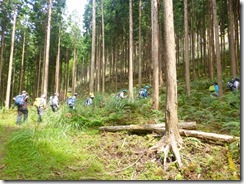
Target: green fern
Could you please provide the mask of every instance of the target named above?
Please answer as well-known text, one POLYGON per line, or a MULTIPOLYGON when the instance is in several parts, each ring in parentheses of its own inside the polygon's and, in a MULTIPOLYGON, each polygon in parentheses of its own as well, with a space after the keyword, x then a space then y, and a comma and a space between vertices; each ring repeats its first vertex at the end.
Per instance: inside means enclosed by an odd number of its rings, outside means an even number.
POLYGON ((225 122, 223 125, 221 130, 223 131, 227 131, 231 133, 231 134, 236 136, 240 136, 240 122, 236 122, 232 121, 233 122, 225 122))

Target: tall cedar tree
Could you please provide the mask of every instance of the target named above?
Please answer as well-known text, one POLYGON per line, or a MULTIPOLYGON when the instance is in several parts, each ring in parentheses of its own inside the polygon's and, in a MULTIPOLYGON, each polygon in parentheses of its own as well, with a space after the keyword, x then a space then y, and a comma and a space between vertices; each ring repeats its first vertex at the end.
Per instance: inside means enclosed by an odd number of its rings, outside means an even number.
POLYGON ((94 75, 95 59, 95 51, 96 35, 96 0, 93 0, 92 19, 92 47, 91 56, 90 73, 89 86, 90 94, 94 94, 94 75))

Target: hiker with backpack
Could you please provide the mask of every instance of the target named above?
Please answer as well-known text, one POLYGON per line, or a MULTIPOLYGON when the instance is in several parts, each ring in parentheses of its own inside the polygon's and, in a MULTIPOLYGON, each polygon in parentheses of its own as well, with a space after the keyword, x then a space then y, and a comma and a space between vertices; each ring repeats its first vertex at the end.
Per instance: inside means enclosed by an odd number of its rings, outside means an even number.
POLYGON ((46 95, 44 94, 40 97, 35 99, 34 105, 37 109, 38 119, 39 124, 42 120, 42 117, 44 113, 44 111, 46 107, 46 95))
POLYGON ((127 93, 127 91, 128 90, 124 89, 123 90, 119 92, 116 96, 116 99, 123 99, 127 97, 126 95, 125 97, 125 93, 127 93))
POLYGON ((148 90, 150 87, 149 86, 145 86, 145 87, 140 89, 138 95, 139 98, 142 98, 146 99, 147 98, 148 90))
POLYGON ((17 115, 17 119, 16 124, 19 125, 21 124, 22 116, 24 116, 24 121, 22 122, 26 122, 28 118, 28 109, 27 102, 29 97, 27 92, 26 91, 22 91, 22 94, 18 95, 12 99, 16 100, 15 101, 15 105, 17 106, 17 110, 18 114, 17 115))
POLYGON ((239 87, 240 81, 238 77, 237 77, 233 79, 227 83, 227 88, 228 88, 233 92, 239 89, 239 87))
POLYGON ((90 106, 92 104, 94 97, 94 95, 92 93, 89 98, 85 101, 85 106, 90 106))
POLYGON ((219 96, 219 90, 218 83, 217 82, 213 83, 209 88, 209 91, 211 95, 216 97, 219 96))
POLYGON ((53 112, 57 112, 57 111, 59 107, 59 100, 58 95, 59 97, 58 93, 56 93, 52 96, 50 96, 50 98, 49 103, 51 107, 53 112))
POLYGON ((66 102, 70 109, 75 109, 75 105, 76 99, 78 94, 76 93, 74 93, 74 95, 68 98, 66 102))

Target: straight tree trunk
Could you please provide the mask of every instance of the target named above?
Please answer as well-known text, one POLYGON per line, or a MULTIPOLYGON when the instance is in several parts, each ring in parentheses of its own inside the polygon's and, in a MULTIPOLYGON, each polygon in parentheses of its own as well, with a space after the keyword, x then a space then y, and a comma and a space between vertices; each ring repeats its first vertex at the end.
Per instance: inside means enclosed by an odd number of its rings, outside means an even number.
POLYGON ((40 90, 42 95, 44 92, 44 84, 45 70, 45 66, 46 62, 45 64, 46 49, 45 51, 47 36, 46 38, 47 33, 45 33, 45 40, 43 52, 43 56, 42 60, 43 58, 42 65, 42 70, 41 75, 42 73, 41 80, 42 78, 41 83, 41 89, 40 90))
POLYGON ((184 41, 184 52, 185 68, 185 72, 186 88, 186 94, 189 95, 190 95, 190 74, 189 57, 189 50, 188 46, 189 48, 188 39, 188 13, 187 4, 187 0, 184 0, 184 32, 185 36, 184 41))
MULTIPOLYGON (((203 16, 203 20, 202 20, 203 22, 201 33, 202 40, 203 44, 202 42, 203 54, 203 58, 204 72, 204 76, 207 76, 207 61, 206 59, 207 57, 206 54, 207 56, 206 52, 207 48, 206 50, 207 45, 206 36, 206 16, 203 16)), ((202 2, 204 5, 205 8, 206 6, 206 0, 202 0, 202 2)))
POLYGON ((60 85, 59 87, 60 83, 59 77, 60 71, 59 73, 60 69, 60 48, 61 32, 61 26, 59 26, 58 42, 58 47, 56 60, 56 64, 55 77, 55 93, 58 93, 60 88, 60 85))
MULTIPOLYGON (((159 89, 163 84, 163 67, 164 69, 163 64, 163 45, 162 34, 163 30, 162 29, 163 26, 160 22, 159 24, 159 89)), ((159 17, 158 20, 160 20, 159 17)), ((159 10, 158 12, 160 12, 159 10)), ((160 8, 159 9, 160 11, 160 8)))
POLYGON ((69 57, 69 51, 67 47, 66 50, 66 57, 65 55, 66 64, 65 75, 66 73, 65 80, 65 91, 64 94, 65 92, 65 97, 67 97, 67 95, 69 88, 69 60, 68 55, 69 57))
POLYGON ((142 65, 141 67, 142 63, 142 35, 141 31, 142 17, 142 0, 139 0, 139 49, 138 54, 139 58, 137 59, 139 59, 138 64, 138 87, 140 90, 142 83, 142 65))
POLYGON ((114 89, 113 86, 114 88, 115 76, 115 48, 114 44, 112 44, 113 46, 111 50, 111 54, 112 60, 111 59, 112 65, 112 88, 110 89, 114 89))
POLYGON ((208 25, 208 43, 209 41, 208 53, 209 63, 208 61, 209 71, 210 80, 213 81, 214 77, 214 68, 213 64, 214 60, 213 45, 213 26, 211 25, 213 25, 212 21, 213 23, 212 17, 213 19, 212 12, 212 4, 211 0, 208 0, 208 12, 209 12, 208 16, 209 20, 208 25))
POLYGON ((11 93, 10 98, 11 100, 14 96, 15 84, 14 86, 15 82, 16 77, 17 79, 16 73, 16 69, 15 66, 12 70, 12 77, 13 75, 12 79, 11 84, 12 82, 11 87, 12 85, 11 89, 11 93))
POLYGON ((114 56, 115 60, 114 60, 115 74, 115 91, 119 90, 117 89, 118 77, 118 63, 119 59, 118 56, 119 44, 116 44, 114 52, 114 56))
POLYGON ((19 82, 19 94, 20 94, 23 88, 23 83, 24 79, 23 81, 24 75, 24 63, 25 49, 25 45, 26 33, 24 30, 23 38, 22 53, 21 68, 19 82))
POLYGON ((178 145, 181 145, 183 141, 179 133, 178 125, 177 98, 177 87, 176 66, 175 43, 174 23, 173 12, 173 4, 172 0, 163 1, 164 9, 164 17, 165 23, 164 21, 165 32, 166 54, 166 79, 167 83, 166 92, 166 96, 165 127, 165 135, 161 139, 156 146, 152 147, 151 150, 157 149, 158 152, 164 152, 164 169, 167 168, 166 164, 169 151, 172 150, 174 154, 179 167, 183 166, 182 165, 180 154, 178 147, 178 145))
POLYGON ((235 78, 236 76, 236 67, 235 54, 234 37, 233 23, 234 19, 233 16, 234 12, 233 14, 233 9, 232 2, 234 1, 228 0, 227 1, 228 18, 228 34, 229 44, 230 60, 230 70, 232 78, 235 78))
POLYGON ((219 38, 219 30, 217 16, 217 11, 216 0, 212 0, 213 10, 213 23, 215 35, 215 48, 216 52, 217 66, 217 74, 219 90, 219 96, 221 97, 223 95, 222 84, 222 74, 221 57, 220 49, 219 38))
POLYGON ((49 63, 49 58, 50 42, 50 36, 51 22, 52 6, 52 0, 49 0, 48 16, 47 27, 47 36, 45 52, 45 70, 44 74, 45 74, 43 81, 44 79, 43 94, 45 94, 47 97, 48 89, 48 79, 49 63))
POLYGON ((73 56, 74 54, 73 58, 74 56, 73 60, 72 75, 72 93, 73 95, 76 91, 76 48, 74 48, 73 54, 74 52, 73 56))
MULTIPOLYGON (((112 48, 110 47, 108 51, 108 56, 107 60, 108 58, 109 68, 109 86, 111 90, 112 87, 112 53, 111 55, 112 51, 112 48)), ((112 46, 112 41, 111 44, 112 46)))
POLYGON ((10 97, 11 87, 12 73, 13 57, 14 49, 14 45, 15 39, 14 41, 15 35, 16 20, 17 14, 17 7, 14 8, 13 21, 12 33, 11 40, 11 48, 10 52, 9 65, 8 76, 7 85, 6 94, 5 105, 6 109, 9 109, 10 103, 10 97))
POLYGON ((192 54, 192 58, 193 70, 192 69, 193 73, 193 80, 197 79, 196 78, 196 68, 195 53, 195 38, 194 23, 194 16, 195 18, 194 9, 194 5, 193 0, 191 0, 191 32, 192 40, 191 38, 192 44, 192 50, 191 48, 192 54))
POLYGON ((36 90, 37 88, 36 93, 36 97, 40 95, 40 88, 41 84, 40 86, 42 75, 42 60, 43 62, 42 57, 42 53, 41 55, 42 51, 40 49, 40 52, 38 60, 38 76, 36 90))
MULTIPOLYGON (((98 56, 97 67, 98 65, 97 80, 98 84, 97 85, 97 92, 100 93, 101 83, 101 53, 102 49, 101 51, 100 41, 99 40, 98 51, 98 56)), ((101 37, 101 34, 100 35, 101 37)))
POLYGON ((93 0, 93 7, 92 11, 93 9, 92 20, 92 43, 91 60, 90 71, 89 88, 90 94, 94 94, 94 74, 95 58, 95 51, 96 35, 96 0, 93 0))
POLYGON ((96 90, 99 94, 100 90, 100 83, 101 79, 100 81, 101 70, 100 68, 101 62, 100 55, 101 57, 100 41, 101 31, 100 33, 99 29, 97 29, 97 37, 98 39, 96 40, 97 42, 96 63, 96 90))
MULTIPOLYGON (((220 31, 221 37, 220 35, 221 39, 221 56, 222 64, 223 68, 226 68, 226 57, 225 44, 226 46, 225 42, 225 38, 226 32, 225 26, 226 22, 225 19, 221 19, 220 22, 220 31)), ((227 16, 226 15, 227 10, 226 1, 222 1, 221 4, 221 6, 224 8, 221 8, 221 16, 223 17, 227 16)), ((228 12, 227 15, 228 17, 228 12)), ((227 32, 228 34, 228 31, 227 32)))
POLYGON ((3 73, 2 71, 3 67, 3 63, 4 59, 3 59, 5 47, 5 35, 4 35, 6 28, 6 20, 7 22, 6 15, 6 11, 5 7, 3 7, 2 14, 3 18, 2 16, 1 29, 2 29, 1 32, 1 42, 0 59, 0 95, 2 98, 0 98, 0 102, 3 101, 1 102, 5 101, 1 99, 4 97, 4 93, 3 88, 4 90, 3 83, 3 73))
MULTIPOLYGON (((202 51, 201 53, 202 49, 201 51, 200 38, 200 30, 198 27, 197 32, 197 74, 199 78, 201 75, 201 71, 200 70, 201 68, 201 64, 200 60, 202 57, 202 51)), ((201 27, 200 20, 198 23, 199 27, 201 27)))
POLYGON ((132 20, 133 16, 132 7, 133 2, 132 1, 134 0, 129 0, 129 77, 128 75, 129 80, 128 95, 129 99, 133 99, 133 18, 132 20))
POLYGON ((158 5, 157 0, 152 0, 151 3, 151 17, 152 25, 152 53, 153 71, 153 108, 154 110, 158 110, 159 108, 159 65, 158 61, 159 53, 159 42, 158 35, 159 37, 158 28, 158 5))
POLYGON ((105 41, 104 26, 104 13, 103 0, 101 0, 102 12, 102 92, 104 95, 105 91, 105 74, 106 76, 105 67, 105 41))
POLYGON ((239 73, 240 73, 240 51, 239 53, 240 49, 240 41, 239 43, 240 38, 240 34, 239 30, 241 29, 239 27, 240 23, 239 25, 240 19, 240 1, 234 1, 234 9, 238 11, 235 11, 234 16, 234 25, 235 35, 234 33, 235 37, 235 51, 236 69, 237 67, 236 72, 239 73))
POLYGON ((85 66, 85 59, 83 56, 82 63, 82 67, 81 65, 82 69, 82 80, 81 80, 84 85, 85 81, 85 77, 86 73, 85 66))

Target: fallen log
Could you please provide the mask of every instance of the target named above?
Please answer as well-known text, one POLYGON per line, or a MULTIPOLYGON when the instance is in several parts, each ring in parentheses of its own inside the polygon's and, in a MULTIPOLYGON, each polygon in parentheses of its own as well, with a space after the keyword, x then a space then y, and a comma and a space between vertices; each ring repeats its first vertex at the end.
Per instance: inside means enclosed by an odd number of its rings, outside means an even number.
POLYGON ((179 132, 181 136, 190 137, 195 137, 205 141, 213 143, 218 144, 230 143, 236 141, 240 139, 239 137, 232 136, 228 135, 213 133, 199 131, 193 130, 187 130, 179 129, 179 132))
MULTIPOLYGON (((156 131, 156 132, 161 128, 165 128, 165 123, 161 123, 159 124, 155 124, 137 125, 130 125, 112 126, 104 126, 99 128, 100 131, 107 131, 111 132, 122 131, 126 131, 136 133, 151 133, 156 131)), ((178 123, 178 128, 182 129, 195 130, 196 128, 196 122, 185 122, 183 123, 178 123)))
MULTIPOLYGON (((191 129, 196 129, 196 123, 194 122, 186 122, 184 123, 180 123, 178 124, 179 130, 180 135, 186 137, 193 137, 198 138, 204 141, 216 144, 220 144, 229 143, 239 140, 241 138, 237 137, 228 135, 213 133, 205 132, 194 130, 191 129), (186 130, 186 128, 189 128, 190 126, 191 130, 186 130)), ((116 132, 119 131, 126 131, 134 133, 152 133, 152 132, 156 133, 160 135, 163 135, 165 131, 165 124, 152 124, 148 125, 135 125, 115 126, 108 126, 100 127, 99 130, 102 131, 116 132)))

